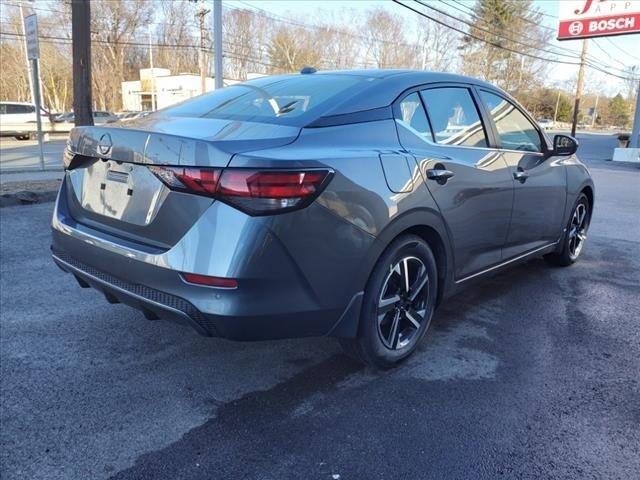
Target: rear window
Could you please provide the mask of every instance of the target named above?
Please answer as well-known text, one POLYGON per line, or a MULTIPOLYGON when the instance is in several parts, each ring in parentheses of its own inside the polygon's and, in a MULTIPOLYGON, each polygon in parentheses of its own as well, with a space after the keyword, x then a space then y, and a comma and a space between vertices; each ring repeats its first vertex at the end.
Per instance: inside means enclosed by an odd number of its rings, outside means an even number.
POLYGON ((6 114, 22 114, 31 113, 35 112, 35 107, 31 105, 16 104, 9 103, 3 104, 0 108, 2 108, 1 113, 6 114))
POLYGON ((352 75, 330 75, 326 74, 316 75, 311 74, 286 77, 266 77, 231 86, 199 96, 163 110, 165 114, 173 116, 216 118, 273 123, 287 125, 301 125, 312 118, 320 116, 326 109, 347 98, 359 90, 358 86, 363 82, 375 80, 369 77, 352 75))

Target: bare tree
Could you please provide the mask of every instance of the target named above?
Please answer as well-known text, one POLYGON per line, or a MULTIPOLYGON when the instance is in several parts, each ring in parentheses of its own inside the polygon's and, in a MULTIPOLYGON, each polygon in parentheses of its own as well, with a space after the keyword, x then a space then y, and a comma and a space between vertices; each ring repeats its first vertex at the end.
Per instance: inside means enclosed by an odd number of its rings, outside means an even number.
POLYGON ((546 47, 550 39, 550 33, 541 27, 542 14, 533 7, 531 0, 477 0, 474 19, 469 31, 473 37, 465 37, 462 48, 462 71, 469 75, 482 78, 503 88, 512 93, 521 92, 540 82, 548 65, 544 60, 534 58, 530 55, 540 54, 540 49, 546 47))
POLYGON ((223 14, 223 39, 225 54, 225 69, 228 76, 234 79, 245 80, 250 72, 266 72, 265 52, 263 47, 267 42, 267 36, 268 30, 265 18, 257 15, 252 11, 247 9, 231 9, 223 14))
POLYGON ((392 14, 382 7, 367 12, 363 27, 367 37, 365 41, 368 55, 372 57, 377 68, 395 68, 415 66, 417 58, 417 46, 407 44, 404 23, 401 17, 392 14))
POLYGON ((277 73, 298 71, 305 66, 319 65, 322 59, 320 51, 316 48, 314 35, 310 31, 300 27, 292 26, 279 26, 271 36, 267 50, 268 52, 270 73, 277 73))

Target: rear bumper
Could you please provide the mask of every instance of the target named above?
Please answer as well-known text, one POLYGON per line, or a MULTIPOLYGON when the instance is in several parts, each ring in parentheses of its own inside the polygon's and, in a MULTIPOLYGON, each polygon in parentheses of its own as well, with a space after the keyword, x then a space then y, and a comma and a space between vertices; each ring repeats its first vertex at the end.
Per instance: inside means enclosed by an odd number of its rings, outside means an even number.
MULTIPOLYGON (((159 250, 118 238, 75 221, 67 209, 64 192, 66 186, 64 182, 55 208, 52 223, 52 246, 53 260, 63 270, 73 274, 82 286, 89 286, 101 291, 110 303, 120 302, 141 310, 149 318, 161 317, 190 325, 203 335, 239 340, 258 340, 327 335, 349 337, 356 335, 362 292, 350 292, 346 298, 331 294, 320 296, 284 246, 267 227, 261 224, 251 224, 252 236, 247 237, 247 224, 236 221, 245 232, 240 241, 232 242, 236 247, 230 258, 238 259, 236 270, 216 270, 211 267, 213 261, 223 262, 224 257, 212 253, 221 250, 210 249, 211 236, 194 238, 200 228, 197 223, 178 244, 169 250, 159 250), (237 278, 240 287, 232 290, 193 285, 183 281, 180 272, 237 278), (191 265, 190 259, 198 260, 191 265)), ((237 215, 228 211, 231 207, 214 204, 200 221, 211 222, 208 216, 237 215)), ((224 238, 234 238, 234 222, 228 220, 224 238)))
POLYGON ((64 271, 72 274, 83 288, 93 288, 103 293, 109 303, 122 303, 139 310, 150 320, 160 318, 191 326, 202 336, 219 337, 241 341, 262 340, 330 335, 335 336, 353 336, 356 332, 352 329, 358 317, 361 305, 362 293, 356 294, 343 311, 314 311, 290 313, 275 315, 228 316, 203 313, 191 303, 183 298, 145 285, 137 284, 123 280, 84 264, 65 253, 53 250, 52 255, 53 261, 64 271))

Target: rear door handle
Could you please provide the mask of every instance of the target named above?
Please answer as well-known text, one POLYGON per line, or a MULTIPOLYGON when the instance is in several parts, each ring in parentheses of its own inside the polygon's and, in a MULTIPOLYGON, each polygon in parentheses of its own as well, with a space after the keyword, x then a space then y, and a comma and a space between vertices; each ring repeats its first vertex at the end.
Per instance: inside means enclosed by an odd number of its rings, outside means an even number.
POLYGON ((444 169, 437 168, 427 170, 427 178, 431 180, 435 180, 437 183, 442 185, 446 183, 448 179, 456 175, 452 171, 444 169))
POLYGON ((515 171, 513 174, 514 179, 520 182, 520 183, 524 183, 529 176, 524 170, 518 169, 520 170, 515 171))

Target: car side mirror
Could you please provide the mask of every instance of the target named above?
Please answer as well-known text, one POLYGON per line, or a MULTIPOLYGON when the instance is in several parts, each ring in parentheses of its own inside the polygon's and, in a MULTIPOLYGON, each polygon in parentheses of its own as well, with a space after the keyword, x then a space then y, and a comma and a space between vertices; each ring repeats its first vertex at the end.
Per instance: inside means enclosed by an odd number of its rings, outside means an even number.
POLYGON ((573 137, 566 135, 559 134, 554 136, 553 145, 553 155, 562 156, 569 156, 574 154, 577 150, 579 145, 577 140, 573 137))

